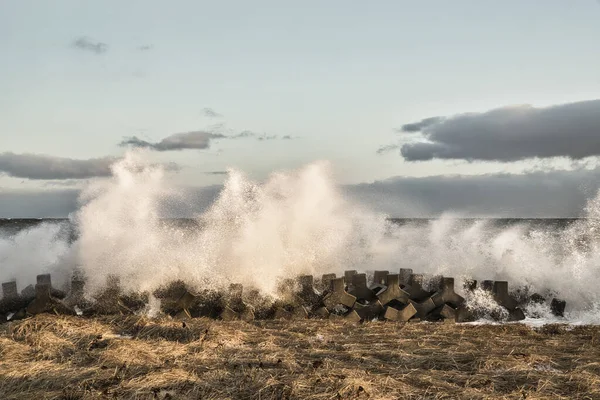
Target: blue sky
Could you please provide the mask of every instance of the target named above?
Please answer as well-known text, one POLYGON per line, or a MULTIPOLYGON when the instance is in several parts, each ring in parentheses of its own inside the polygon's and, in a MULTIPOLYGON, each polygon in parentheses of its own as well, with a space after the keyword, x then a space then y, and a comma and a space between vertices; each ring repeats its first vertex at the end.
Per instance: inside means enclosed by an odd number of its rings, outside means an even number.
MULTIPOLYGON (((235 134, 248 129, 258 135, 278 135, 279 140, 213 140, 209 148, 155 153, 156 159, 175 162, 184 167, 176 178, 184 185, 209 185, 221 182, 223 176, 203 173, 237 166, 259 179, 280 168, 293 168, 317 159, 331 160, 341 183, 355 184, 394 177, 519 172, 533 165, 531 161, 505 162, 432 159, 425 162, 408 162, 395 150, 379 156, 375 150, 402 140, 396 128, 428 117, 481 112, 507 105, 526 104, 541 107, 600 98, 600 3, 594 0, 484 1, 380 1, 372 4, 356 1, 251 1, 51 1, 0 1, 0 145, 1 151, 83 159, 118 156, 126 150, 118 145, 126 137, 134 136, 153 143, 175 133, 206 130, 235 134), (73 45, 80 38, 107 46, 99 53, 73 45), (223 116, 209 118, 202 112, 207 107, 223 116), (288 134, 294 140, 280 140, 288 134)), ((40 180, 0 176, 0 185, 5 188, 44 187, 40 180)))

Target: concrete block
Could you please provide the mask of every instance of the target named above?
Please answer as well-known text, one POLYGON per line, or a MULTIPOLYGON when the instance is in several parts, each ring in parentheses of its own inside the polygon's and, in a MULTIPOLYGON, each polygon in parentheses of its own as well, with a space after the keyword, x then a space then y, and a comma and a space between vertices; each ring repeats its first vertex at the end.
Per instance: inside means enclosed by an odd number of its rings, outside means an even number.
POLYGON ((324 319, 328 319, 330 315, 330 313, 327 309, 326 307, 320 307, 314 311, 314 316, 317 318, 324 319))
POLYGON ((424 281, 425 283, 425 278, 423 274, 411 274, 409 279, 403 290, 409 294, 410 299, 419 302, 426 299, 430 297, 433 293, 426 291, 423 287, 424 281))
POLYGON ((328 292, 332 290, 332 283, 335 278, 336 280, 336 274, 331 273, 333 274, 326 274, 322 275, 321 282, 322 288, 323 290, 328 292))
POLYGON ((35 286, 30 284, 31 285, 26 286, 21 292, 21 296, 27 298, 33 299, 35 296, 35 286))
POLYGON ((454 292, 454 278, 444 277, 441 284, 441 288, 431 298, 438 307, 444 304, 449 304, 455 309, 461 306, 464 302, 464 298, 454 292))
POLYGON ((240 319, 240 315, 229 307, 230 306, 225 306, 221 314, 220 313, 220 318, 224 321, 231 321, 238 320, 240 319))
POLYGON ((424 320, 436 307, 434 302, 430 297, 420 302, 417 302, 409 299, 409 303, 412 304, 416 311, 415 318, 420 318, 418 319, 424 320))
POLYGON ((428 320, 432 321, 449 320, 453 322, 457 320, 457 310, 446 304, 438 307, 429 314, 428 320))
POLYGON ((510 311, 516 310, 517 306, 517 301, 510 296, 508 290, 508 282, 504 281, 495 281, 493 285, 493 295, 494 299, 497 303, 505 308, 510 311))
POLYGON ((304 305, 310 308, 313 308, 320 304, 321 298, 320 294, 314 287, 314 280, 312 275, 304 275, 297 278, 299 289, 298 293, 296 295, 298 304, 304 305))
POLYGON ((351 311, 347 313, 344 317, 344 320, 348 322, 357 323, 361 321, 361 317, 359 315, 356 311, 357 310, 351 310, 351 311))
POLYGON ((83 279, 77 276, 74 276, 71 281, 71 285, 69 293, 63 300, 63 302, 67 307, 72 308, 77 306, 81 309, 82 307, 85 308, 89 306, 88 302, 84 299, 84 291, 85 283, 83 279))
POLYGON ((332 291, 324 297, 323 301, 328 310, 331 311, 338 305, 342 305, 349 308, 353 307, 356 301, 356 297, 351 295, 346 292, 344 278, 337 278, 332 280, 332 291))
POLYGON ((541 295, 537 293, 533 293, 529 298, 529 302, 537 304, 544 304, 546 301, 546 299, 541 295))
POLYGON ((405 268, 401 268, 399 271, 399 282, 401 286, 408 286, 410 283, 411 275, 413 275, 413 269, 405 268))
POLYGON ((48 312, 54 312, 64 314, 71 314, 75 313, 59 301, 51 296, 51 287, 47 284, 36 284, 35 288, 36 294, 34 300, 27 306, 26 313, 33 315, 48 312))
POLYGON ((345 272, 344 270, 344 275, 345 283, 348 285, 352 285, 353 281, 353 276, 357 274, 357 271, 355 270, 346 270, 345 272))
POLYGON ((51 287, 52 285, 51 279, 51 275, 49 274, 39 274, 41 275, 37 275, 36 280, 38 285, 47 285, 51 287))
POLYGON ((551 312, 556 316, 563 317, 566 306, 566 301, 561 300, 554 298, 553 299, 550 304, 551 310, 551 312))
POLYGON ((456 322, 472 322, 477 320, 477 316, 468 308, 464 305, 462 305, 456 309, 456 322))
POLYGON ((391 274, 387 276, 388 283, 387 287, 379 292, 377 296, 382 305, 384 306, 394 300, 404 304, 408 304, 409 299, 409 295, 399 287, 399 275, 395 274, 391 274))
POLYGON ((240 313, 240 318, 242 321, 249 322, 253 321, 255 319, 255 315, 251 307, 248 307, 240 313))
POLYGON ((356 274, 352 276, 353 281, 352 284, 352 288, 348 291, 351 295, 355 296, 358 301, 365 301, 369 302, 374 300, 377 298, 375 294, 372 290, 368 288, 366 274, 362 273, 360 274, 356 274))
POLYGON ((484 280, 483 282, 482 280, 480 287, 482 290, 491 292, 493 291, 494 281, 490 280, 484 280))
POLYGON ((278 320, 292 320, 292 312, 288 310, 287 310, 283 307, 276 307, 275 309, 275 313, 273 317, 273 319, 278 320))
POLYGON ((2 298, 7 300, 12 299, 19 297, 16 281, 8 281, 10 282, 6 282, 2 283, 2 288, 3 296, 2 298))
POLYGON ((292 312, 292 319, 295 320, 303 320, 308 318, 309 314, 307 310, 304 306, 299 306, 294 308, 292 312))
POLYGON ((358 303, 355 304, 354 309, 360 317, 364 320, 372 320, 378 318, 382 316, 384 312, 384 308, 380 301, 376 300, 365 305, 358 303))
POLYGON ((412 304, 409 304, 404 307, 405 308, 399 309, 387 306, 385 311, 384 318, 388 320, 400 322, 406 322, 410 320, 417 312, 415 308, 412 304))
POLYGON ((231 283, 229 287, 229 296, 233 299, 242 299, 243 291, 243 285, 238 283, 231 283))
POLYGON ((522 309, 518 307, 514 309, 509 311, 509 315, 508 320, 510 322, 520 321, 525 319, 526 317, 522 309))
POLYGON ((467 279, 463 281, 463 286, 464 290, 471 292, 475 290, 477 287, 477 280, 471 279, 467 279))
POLYGON ((373 285, 376 286, 381 287, 382 285, 386 286, 388 284, 388 280, 387 278, 389 274, 389 271, 374 271, 373 281, 373 285))

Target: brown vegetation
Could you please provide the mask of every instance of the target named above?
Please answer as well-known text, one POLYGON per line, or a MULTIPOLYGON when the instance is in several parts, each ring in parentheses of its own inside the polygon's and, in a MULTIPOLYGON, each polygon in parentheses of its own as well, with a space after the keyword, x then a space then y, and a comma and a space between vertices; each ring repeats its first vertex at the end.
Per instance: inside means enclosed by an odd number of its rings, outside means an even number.
POLYGON ((110 317, 89 319, 40 315, 34 318, 0 326, 0 399, 92 399, 97 398, 142 399, 351 399, 422 399, 497 399, 600 398, 600 327, 571 327, 551 325, 537 330, 520 324, 498 325, 465 325, 418 323, 403 324, 376 322, 354 325, 338 321, 306 321, 296 322, 268 321, 248 323, 196 319, 184 322, 170 319, 152 320, 142 317, 110 317))

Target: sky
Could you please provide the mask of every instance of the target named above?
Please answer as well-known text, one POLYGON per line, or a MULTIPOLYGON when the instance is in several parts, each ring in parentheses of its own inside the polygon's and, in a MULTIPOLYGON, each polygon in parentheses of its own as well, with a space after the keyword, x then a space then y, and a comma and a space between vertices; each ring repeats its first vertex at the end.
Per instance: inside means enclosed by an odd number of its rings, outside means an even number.
POLYGON ((27 1, 0 1, 0 216, 58 216, 73 207, 72 196, 86 180, 110 175, 109 165, 129 148, 146 148, 155 160, 178 172, 172 178, 180 185, 200 189, 222 184, 226 168, 237 167, 260 181, 276 170, 297 168, 314 160, 330 160, 338 182, 388 213, 428 215, 453 210, 480 215, 501 215, 571 216, 597 186, 597 159, 600 154, 600 2, 595 0, 465 1, 380 1, 374 4, 356 1, 220 1, 27 1), (532 210, 530 196, 545 198, 556 189, 566 199, 532 210), (506 201, 472 196, 484 186, 505 193, 506 201), (407 211, 394 205, 407 196, 425 207, 407 211), (40 195, 57 200, 54 207, 40 207, 40 195), (574 188, 579 196, 577 201, 562 192, 574 188))

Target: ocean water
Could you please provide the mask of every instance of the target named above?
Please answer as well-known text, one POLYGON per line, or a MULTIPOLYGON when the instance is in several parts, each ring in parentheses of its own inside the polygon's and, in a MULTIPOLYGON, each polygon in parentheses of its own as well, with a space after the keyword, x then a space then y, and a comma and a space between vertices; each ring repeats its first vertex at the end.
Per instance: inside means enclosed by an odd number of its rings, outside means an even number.
MULTIPOLYGON (((310 164, 298 170, 274 173, 264 182, 251 181, 242 171, 230 171, 221 193, 206 211, 183 219, 169 219, 169 204, 194 201, 185 197, 159 166, 146 162, 141 153, 130 153, 113 167, 113 177, 92 182, 81 194, 79 209, 66 219, 30 220, 0 220, 0 281, 17 280, 20 289, 34 282, 37 274, 51 272, 56 286, 68 280, 75 268, 83 272, 87 279, 86 289, 91 292, 103 286, 109 275, 118 275, 126 290, 152 290, 169 281, 181 279, 192 286, 220 288, 236 281, 275 296, 278 282, 283 278, 303 274, 341 273, 349 269, 364 271, 411 268, 416 272, 454 277, 458 283, 463 279, 507 280, 511 288, 528 290, 568 301, 566 320, 572 323, 600 323, 600 239, 599 235, 600 197, 591 198, 578 219, 467 219, 448 214, 436 219, 394 219, 344 197, 333 179, 326 163, 310 164)), ((529 317, 552 321, 547 304, 525 310, 529 317)), ((494 305, 483 295, 468 297, 471 305, 493 311, 494 305)))

